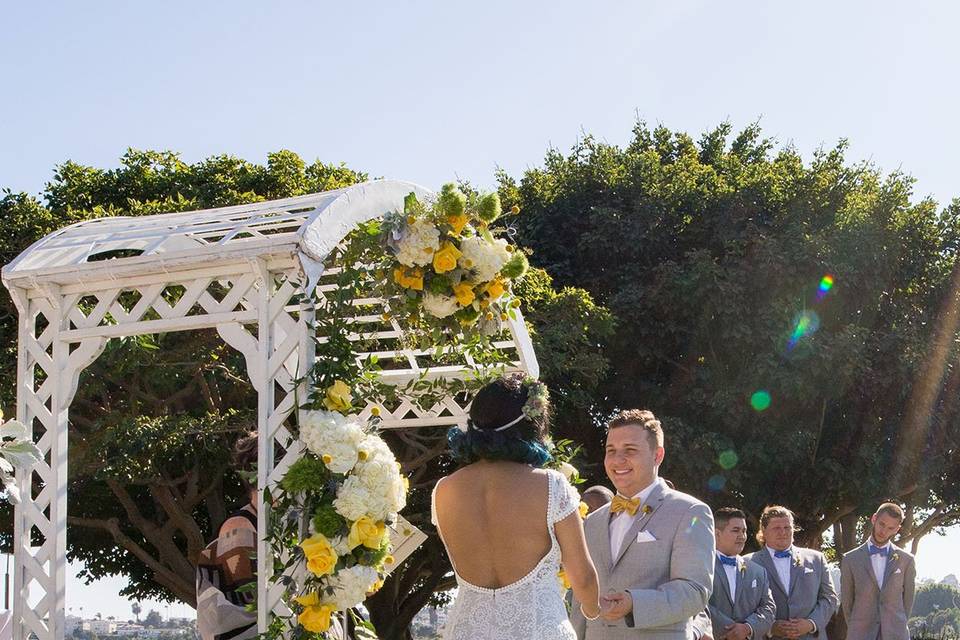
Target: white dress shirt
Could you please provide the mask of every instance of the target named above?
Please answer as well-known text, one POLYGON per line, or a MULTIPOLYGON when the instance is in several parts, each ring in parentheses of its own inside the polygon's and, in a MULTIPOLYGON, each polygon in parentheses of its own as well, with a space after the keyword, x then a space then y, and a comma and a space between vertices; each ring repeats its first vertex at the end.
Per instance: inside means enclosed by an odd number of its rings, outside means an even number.
POLYGON ((790 579, 791 563, 793 562, 792 551, 792 546, 787 550, 791 550, 791 555, 783 558, 779 558, 775 556, 775 550, 769 547, 767 549, 777 571, 778 576, 788 596, 790 592, 790 579))
MULTIPOLYGON (((738 576, 738 565, 729 565, 721 563, 721 565, 725 572, 730 590, 731 602, 735 602, 738 576)), ((717 553, 718 557, 725 557, 729 558, 732 556, 728 556, 718 551, 717 553)), ((736 560, 736 555, 732 557, 736 560)))
POLYGON ((616 559, 627 532, 638 517, 642 517, 642 508, 646 499, 660 481, 659 478, 652 483, 631 498, 639 498, 641 509, 633 516, 626 512, 621 512, 613 517, 609 525, 610 547, 612 556, 616 559))
POLYGON ((881 547, 874 544, 871 537, 870 545, 882 549, 887 549, 888 555, 874 554, 870 555, 870 559, 877 582, 878 586, 882 589, 883 585, 885 571, 890 550, 891 543, 889 542, 881 547))

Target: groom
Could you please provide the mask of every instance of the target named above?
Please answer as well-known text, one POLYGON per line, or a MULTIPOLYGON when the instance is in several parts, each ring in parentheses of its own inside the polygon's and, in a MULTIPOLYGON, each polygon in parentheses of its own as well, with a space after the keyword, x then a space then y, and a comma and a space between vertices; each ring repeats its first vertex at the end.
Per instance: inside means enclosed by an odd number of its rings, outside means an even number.
POLYGON ((707 607, 713 580, 715 544, 712 513, 707 505, 684 493, 668 488, 657 474, 664 457, 664 438, 660 423, 649 410, 626 410, 614 417, 608 425, 604 465, 617 494, 611 503, 594 511, 584 522, 585 536, 599 577, 602 617, 586 621, 575 602, 571 620, 580 640, 685 640, 694 636, 693 619, 707 607))

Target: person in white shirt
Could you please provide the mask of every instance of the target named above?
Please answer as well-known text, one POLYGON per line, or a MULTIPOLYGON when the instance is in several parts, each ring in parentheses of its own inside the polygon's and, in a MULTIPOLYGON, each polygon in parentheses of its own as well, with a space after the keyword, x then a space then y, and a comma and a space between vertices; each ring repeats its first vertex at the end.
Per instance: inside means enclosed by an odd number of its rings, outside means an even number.
POLYGON ((765 637, 772 627, 775 617, 776 607, 769 586, 769 580, 766 570, 756 563, 748 563, 741 555, 747 539, 747 524, 744 512, 737 508, 724 507, 714 511, 717 549, 713 591, 710 598, 709 610, 713 640, 745 640, 753 638, 759 640, 765 637))
POLYGON ((664 438, 661 424, 649 410, 626 410, 614 417, 608 424, 604 464, 608 476, 618 493, 609 504, 601 507, 589 515, 584 523, 587 545, 596 568, 600 585, 601 615, 590 620, 574 605, 571 620, 580 640, 687 640, 695 635, 695 618, 706 608, 712 586, 715 548, 712 513, 706 504, 684 493, 671 489, 658 476, 658 469, 664 457, 664 438))
POLYGON ((827 640, 826 627, 839 606, 839 599, 832 583, 826 559, 820 551, 794 546, 794 517, 790 509, 777 505, 766 507, 761 516, 757 540, 762 546, 760 550, 749 555, 747 559, 762 566, 767 571, 776 608, 776 619, 769 635, 775 638, 827 640))
POLYGON ((842 607, 847 623, 847 640, 910 640, 907 623, 913 606, 915 591, 915 561, 913 555, 893 544, 892 540, 899 531, 904 518, 904 512, 898 504, 888 502, 881 505, 871 519, 872 531, 868 541, 844 555, 841 564, 841 597, 842 607))

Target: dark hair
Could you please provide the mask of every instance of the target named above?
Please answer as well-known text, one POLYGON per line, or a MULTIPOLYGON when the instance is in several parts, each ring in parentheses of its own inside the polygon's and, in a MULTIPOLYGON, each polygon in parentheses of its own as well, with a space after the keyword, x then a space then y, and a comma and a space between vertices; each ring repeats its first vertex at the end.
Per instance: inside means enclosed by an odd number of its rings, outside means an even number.
POLYGON ((606 502, 611 502, 615 494, 608 488, 602 485, 594 485, 583 491, 582 496, 585 497, 589 495, 598 495, 606 502))
POLYGON ((533 384, 520 373, 497 379, 480 389, 472 401, 466 432, 455 426, 448 433, 448 442, 454 457, 462 464, 469 464, 481 459, 515 461, 542 467, 553 458, 547 449, 549 426, 549 402, 544 403, 536 417, 528 417, 523 411, 533 384), (505 429, 497 430, 515 421, 513 425, 505 429))
POLYGON ((742 510, 732 507, 723 507, 714 511, 715 529, 720 530, 725 529, 730 520, 737 518, 746 520, 746 515, 742 510))
POLYGON ((249 477, 257 472, 258 452, 258 435, 257 431, 251 431, 239 437, 235 443, 231 455, 232 467, 237 474, 245 490, 249 492, 256 488, 256 481, 250 482, 249 477))
POLYGON ((608 431, 620 427, 631 425, 635 425, 640 427, 645 431, 652 449, 664 446, 664 436, 661 423, 650 410, 630 409, 628 410, 622 410, 612 417, 607 426, 608 431))

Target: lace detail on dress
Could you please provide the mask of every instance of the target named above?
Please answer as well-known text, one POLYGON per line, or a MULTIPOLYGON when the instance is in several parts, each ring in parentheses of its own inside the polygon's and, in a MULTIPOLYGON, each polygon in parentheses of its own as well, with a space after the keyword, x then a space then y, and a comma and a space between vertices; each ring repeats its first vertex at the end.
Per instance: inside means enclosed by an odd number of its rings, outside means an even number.
MULTIPOLYGON (((494 589, 472 585, 457 574, 458 593, 442 635, 444 640, 576 640, 576 635, 569 622, 563 598, 563 591, 557 575, 560 567, 561 552, 554 530, 554 524, 576 510, 579 504, 579 494, 558 471, 548 471, 548 502, 546 516, 551 545, 547 553, 526 576, 506 586, 494 589)), ((435 488, 431 519, 442 537, 436 515, 435 500, 435 488)))

